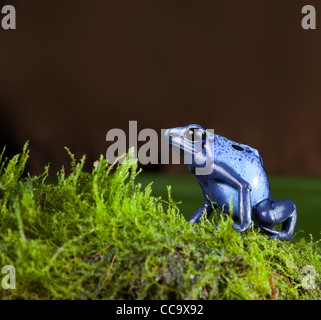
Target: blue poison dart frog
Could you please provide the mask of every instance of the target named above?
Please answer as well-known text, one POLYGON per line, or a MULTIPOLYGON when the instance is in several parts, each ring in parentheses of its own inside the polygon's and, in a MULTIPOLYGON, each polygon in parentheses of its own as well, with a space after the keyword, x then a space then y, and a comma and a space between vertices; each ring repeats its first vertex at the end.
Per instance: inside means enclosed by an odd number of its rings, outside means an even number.
POLYGON ((257 150, 246 145, 235 142, 221 136, 205 130, 200 126, 195 124, 184 127, 179 127, 166 130, 165 138, 171 146, 183 156, 189 170, 194 175, 202 190, 205 202, 192 216, 189 221, 195 223, 199 222, 204 213, 208 218, 214 208, 218 208, 227 213, 232 213, 234 218, 238 220, 239 224, 233 224, 233 228, 239 232, 243 232, 251 228, 253 220, 254 226, 260 228, 270 235, 272 239, 276 238, 290 241, 293 235, 297 219, 297 208, 293 201, 287 199, 275 201, 271 192, 268 179, 264 168, 262 159, 257 150), (283 223, 281 230, 274 230, 273 226, 283 223))

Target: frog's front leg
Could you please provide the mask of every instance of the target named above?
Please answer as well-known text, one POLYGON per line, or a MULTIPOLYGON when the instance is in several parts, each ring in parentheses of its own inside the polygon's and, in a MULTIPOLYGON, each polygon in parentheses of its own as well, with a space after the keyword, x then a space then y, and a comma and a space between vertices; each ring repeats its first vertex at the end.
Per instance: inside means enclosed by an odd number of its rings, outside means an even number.
POLYGON ((210 177, 217 182, 221 182, 229 185, 234 188, 238 189, 238 202, 239 218, 240 224, 233 224, 233 228, 239 232, 243 232, 251 228, 252 220, 252 213, 250 191, 251 193, 251 187, 249 183, 243 179, 230 167, 224 164, 218 163, 220 164, 214 163, 214 170, 210 177))

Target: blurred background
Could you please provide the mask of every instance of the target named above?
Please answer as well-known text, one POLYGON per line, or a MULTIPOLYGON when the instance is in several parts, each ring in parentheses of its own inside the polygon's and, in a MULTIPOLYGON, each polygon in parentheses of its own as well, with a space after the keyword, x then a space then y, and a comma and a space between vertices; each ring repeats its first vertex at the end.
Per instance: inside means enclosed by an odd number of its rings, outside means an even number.
MULTIPOLYGON (((321 8, 318 1, 234 0, 217 1, 165 0, 131 1, 116 0, 73 1, 9 0, 6 4, 14 5, 17 12, 17 30, 0 30, 0 147, 6 144, 8 157, 20 151, 25 141, 29 140, 31 156, 27 168, 33 174, 40 174, 50 161, 52 176, 63 165, 69 166, 69 158, 63 146, 68 146, 78 157, 87 154, 87 170, 101 154, 105 155, 110 142, 106 142, 106 131, 119 127, 127 132, 129 120, 137 120, 139 130, 150 127, 160 133, 161 129, 197 123, 233 140, 249 145, 259 150, 271 181, 271 187, 275 198, 292 198, 299 207, 298 227, 319 237, 321 226, 321 131, 320 127, 321 105, 321 44, 318 23, 321 18, 321 8), (314 5, 317 13, 317 30, 302 30, 302 7, 307 4, 314 5)), ((183 201, 182 212, 188 217, 201 205, 202 196, 198 186, 191 176, 184 175, 187 171, 183 165, 144 166, 143 181, 155 180, 155 192, 166 194, 166 184, 172 184, 175 197, 183 201), (182 178, 183 184, 175 186, 182 178)))

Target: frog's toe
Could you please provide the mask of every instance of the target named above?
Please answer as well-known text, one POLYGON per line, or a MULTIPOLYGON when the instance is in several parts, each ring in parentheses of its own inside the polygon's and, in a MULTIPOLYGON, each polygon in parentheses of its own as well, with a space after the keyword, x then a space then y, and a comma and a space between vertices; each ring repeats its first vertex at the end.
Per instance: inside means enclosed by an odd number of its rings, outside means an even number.
POLYGON ((287 241, 291 240, 292 236, 293 236, 290 231, 289 233, 287 230, 276 230, 262 226, 259 226, 255 225, 258 227, 266 232, 266 233, 271 234, 270 239, 276 239, 283 240, 287 240, 287 241))
POLYGON ((242 226, 243 225, 235 224, 236 223, 232 224, 232 226, 237 232, 242 233, 250 229, 252 225, 251 224, 242 226))
POLYGON ((241 231, 240 226, 237 224, 233 223, 232 225, 233 229, 240 233, 241 231))
POLYGON ((283 230, 277 230, 280 231, 276 234, 271 236, 270 239, 276 239, 290 241, 292 237, 292 234, 290 234, 287 232, 283 230))
POLYGON ((240 225, 238 224, 232 224, 232 226, 234 229, 235 230, 239 233, 241 233, 245 231, 246 231, 246 229, 242 229, 240 225))
POLYGON ((260 225, 254 224, 254 226, 259 228, 267 233, 275 235, 277 235, 278 230, 273 230, 275 229, 267 227, 260 225))

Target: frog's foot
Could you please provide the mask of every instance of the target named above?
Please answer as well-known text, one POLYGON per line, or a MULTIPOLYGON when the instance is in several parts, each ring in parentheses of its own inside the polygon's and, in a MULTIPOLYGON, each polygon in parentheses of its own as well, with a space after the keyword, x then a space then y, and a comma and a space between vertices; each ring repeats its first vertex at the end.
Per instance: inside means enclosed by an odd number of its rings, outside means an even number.
POLYGON ((295 204, 290 200, 270 201, 266 200, 261 203, 254 211, 256 224, 259 228, 272 235, 270 239, 275 239, 275 238, 289 241, 293 236, 297 219, 297 210, 295 204), (282 223, 282 230, 274 230, 273 227, 282 223))
POLYGON ((207 198, 205 202, 197 211, 196 211, 188 221, 194 223, 199 223, 203 215, 205 215, 207 219, 213 210, 213 208, 210 201, 207 198))
POLYGON ((240 233, 242 233, 248 230, 253 226, 250 224, 244 228, 242 228, 239 224, 233 223, 232 225, 233 229, 240 233))
POLYGON ((288 234, 290 233, 286 230, 278 230, 270 229, 270 228, 258 225, 254 225, 257 227, 263 230, 267 233, 273 235, 269 238, 272 239, 288 240, 287 241, 291 240, 292 236, 292 234, 288 234))

